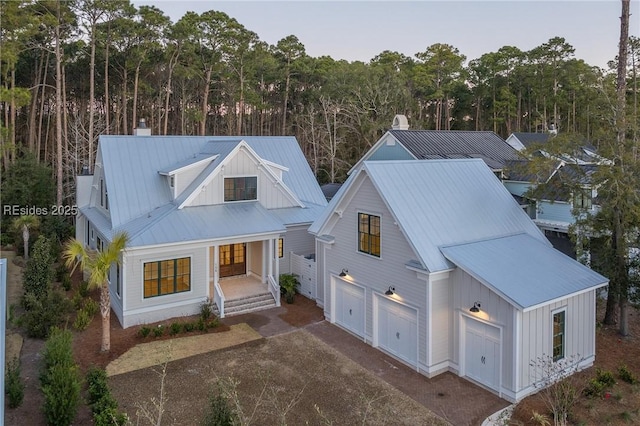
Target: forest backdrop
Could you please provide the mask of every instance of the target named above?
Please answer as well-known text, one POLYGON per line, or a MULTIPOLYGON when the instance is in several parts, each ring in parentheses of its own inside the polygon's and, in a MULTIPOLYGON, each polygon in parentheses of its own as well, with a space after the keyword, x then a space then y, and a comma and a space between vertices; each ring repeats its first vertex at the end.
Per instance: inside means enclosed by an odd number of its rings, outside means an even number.
MULTIPOLYGON (((433 44, 411 57, 392 51, 383 51, 367 63, 308 56, 296 35, 289 35, 271 46, 227 14, 213 10, 199 14, 190 11, 174 23, 158 8, 150 6, 133 7, 128 0, 93 0, 51 1, 16 0, 0 2, 0 71, 1 147, 3 179, 17 158, 27 157, 35 164, 50 167, 57 204, 74 204, 74 176, 85 166, 92 170, 99 134, 130 134, 143 117, 155 135, 295 135, 320 183, 342 181, 347 171, 390 126, 395 114, 406 114, 412 129, 461 130, 491 130, 505 138, 513 132, 546 131, 552 123, 560 133, 577 135, 596 147, 615 136, 616 84, 616 58, 612 58, 608 70, 590 65, 574 56, 574 48, 559 35, 526 52, 509 45, 475 59, 465 58, 454 45, 433 44)), ((640 40, 630 37, 627 65, 627 121, 630 138, 637 141, 638 116, 637 81, 640 40)))

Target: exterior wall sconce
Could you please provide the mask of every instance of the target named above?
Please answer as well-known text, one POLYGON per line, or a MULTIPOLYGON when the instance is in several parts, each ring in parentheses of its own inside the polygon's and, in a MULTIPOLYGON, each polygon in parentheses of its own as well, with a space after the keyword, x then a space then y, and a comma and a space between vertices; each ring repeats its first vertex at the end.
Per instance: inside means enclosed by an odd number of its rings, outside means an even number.
POLYGON ((473 308, 472 306, 469 310, 469 311, 473 313, 478 313, 480 310, 481 305, 480 302, 474 302, 473 308))
POLYGON ((344 277, 348 275, 348 270, 346 269, 342 269, 341 273, 339 275, 340 277, 344 277))
POLYGON ((385 295, 389 296, 393 295, 395 291, 395 287, 391 286, 390 285, 387 291, 385 291, 385 295))

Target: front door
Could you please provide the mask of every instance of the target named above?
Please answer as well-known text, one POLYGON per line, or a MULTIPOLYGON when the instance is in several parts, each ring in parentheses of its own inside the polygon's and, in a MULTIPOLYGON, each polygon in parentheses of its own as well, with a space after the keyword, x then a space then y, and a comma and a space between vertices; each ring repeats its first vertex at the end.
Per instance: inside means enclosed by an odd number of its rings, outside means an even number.
POLYGON ((226 277, 246 274, 246 244, 242 243, 238 244, 224 245, 219 247, 219 260, 220 270, 219 275, 221 278, 226 277))

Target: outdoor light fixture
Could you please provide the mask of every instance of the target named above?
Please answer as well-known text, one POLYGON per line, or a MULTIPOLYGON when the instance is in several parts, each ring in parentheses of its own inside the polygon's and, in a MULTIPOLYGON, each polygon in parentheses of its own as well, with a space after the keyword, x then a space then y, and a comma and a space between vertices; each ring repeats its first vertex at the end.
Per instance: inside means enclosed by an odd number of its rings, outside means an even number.
POLYGON ((341 273, 339 275, 340 277, 344 277, 348 275, 348 270, 346 269, 342 269, 341 273))
POLYGON ((385 293, 385 295, 389 296, 393 295, 395 291, 395 287, 391 286, 390 285, 388 289, 385 293))
POLYGON ((478 313, 480 310, 481 305, 480 302, 474 302, 473 308, 472 306, 469 310, 469 311, 474 313, 478 313))

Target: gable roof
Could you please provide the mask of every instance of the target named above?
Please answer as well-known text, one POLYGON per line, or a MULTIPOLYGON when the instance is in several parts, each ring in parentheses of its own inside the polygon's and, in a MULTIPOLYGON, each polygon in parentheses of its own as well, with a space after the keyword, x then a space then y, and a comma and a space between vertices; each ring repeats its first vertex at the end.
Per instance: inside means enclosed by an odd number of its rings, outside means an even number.
POLYGON ((527 311, 559 299, 607 285, 608 279, 555 249, 526 234, 520 234, 456 245, 440 247, 445 257, 518 308, 527 311))
POLYGON ((546 244, 550 244, 539 229, 521 208, 508 191, 481 159, 465 159, 461 160, 434 160, 366 161, 362 168, 352 175, 334 197, 323 215, 308 230, 319 236, 326 232, 324 228, 333 213, 340 205, 355 180, 362 177, 368 177, 375 187, 417 256, 423 267, 432 272, 449 269, 453 267, 440 251, 439 246, 478 240, 519 233, 526 233, 546 244))
POLYGON ((546 142, 550 139, 551 135, 550 133, 545 133, 523 132, 515 132, 511 134, 516 138, 526 147, 536 144, 541 144, 546 142))
MULTIPOLYGON (((179 209, 180 205, 238 148, 244 146, 264 163, 267 173, 275 175, 275 168, 281 176, 284 188, 290 196, 309 208, 283 209, 277 215, 259 206, 253 208, 252 214, 257 218, 264 209, 273 219, 263 222, 264 228, 253 230, 257 232, 282 230, 287 220, 310 222, 318 216, 319 210, 328 204, 295 138, 288 137, 160 136, 144 137, 128 136, 110 136, 102 135, 99 142, 97 167, 103 168, 105 182, 109 192, 109 213, 112 220, 96 220, 102 233, 107 236, 117 230, 126 230, 131 238, 130 245, 148 242, 144 234, 154 228, 157 233, 162 226, 176 220, 189 220, 192 214, 198 224, 198 215, 209 213, 219 215, 232 209, 216 209, 211 206, 202 206, 179 209), (206 165, 200 173, 174 201, 166 178, 161 173, 170 174, 197 164, 206 165), (191 210, 180 214, 175 210, 191 210)), ((163 231, 166 235, 158 238, 164 241, 183 239, 175 231, 172 236, 163 231)), ((82 213, 92 217, 101 214, 92 208, 82 208, 82 213)), ((251 225, 247 224, 237 232, 250 232, 251 225)))

